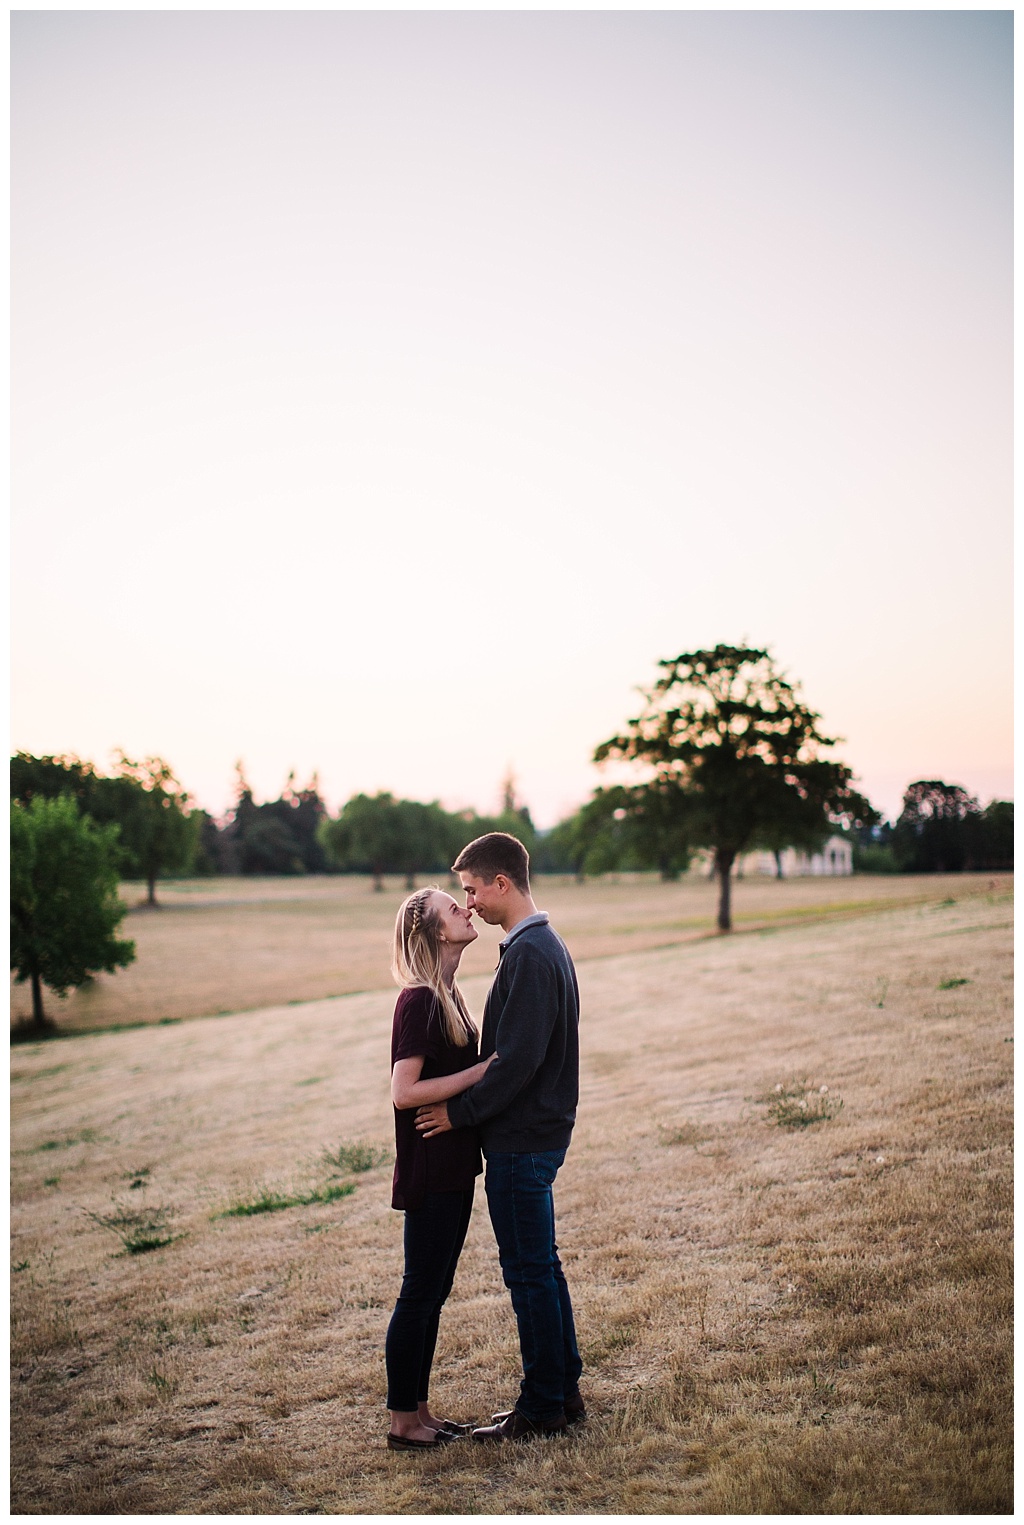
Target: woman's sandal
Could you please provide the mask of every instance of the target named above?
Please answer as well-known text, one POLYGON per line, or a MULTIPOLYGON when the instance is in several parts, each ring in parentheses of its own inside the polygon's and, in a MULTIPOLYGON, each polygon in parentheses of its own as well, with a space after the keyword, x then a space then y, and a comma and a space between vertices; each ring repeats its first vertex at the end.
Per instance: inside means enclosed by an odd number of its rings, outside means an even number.
POLYGON ((389 1432, 386 1443, 388 1449, 399 1451, 415 1451, 442 1447, 455 1439, 454 1435, 441 1431, 437 1431, 433 1440, 423 1441, 405 1437, 389 1432))

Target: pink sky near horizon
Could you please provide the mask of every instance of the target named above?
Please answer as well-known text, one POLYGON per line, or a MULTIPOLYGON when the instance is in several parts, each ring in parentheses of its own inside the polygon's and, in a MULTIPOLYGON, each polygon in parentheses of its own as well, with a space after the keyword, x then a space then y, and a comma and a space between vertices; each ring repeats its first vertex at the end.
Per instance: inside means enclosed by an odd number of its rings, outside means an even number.
POLYGON ((261 799, 317 770, 332 809, 360 789, 494 809, 507 771, 544 827, 576 807, 601 779, 589 756, 634 710, 661 657, 723 641, 770 645, 880 809, 893 816, 911 779, 941 777, 988 799, 1012 796, 1012 12, 22 12, 12 14, 13 747, 35 752, 161 754, 212 813, 228 807, 238 758, 261 799))

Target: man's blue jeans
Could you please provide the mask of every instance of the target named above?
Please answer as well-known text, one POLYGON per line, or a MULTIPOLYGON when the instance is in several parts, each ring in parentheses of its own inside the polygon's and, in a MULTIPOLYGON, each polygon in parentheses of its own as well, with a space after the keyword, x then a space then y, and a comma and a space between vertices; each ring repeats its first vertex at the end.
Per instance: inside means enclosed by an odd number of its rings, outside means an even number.
POLYGON ((541 1424, 560 1418, 567 1398, 576 1395, 582 1364, 577 1347, 571 1300, 557 1251, 552 1186, 567 1150, 532 1153, 486 1152, 485 1191, 502 1270, 517 1320, 524 1375, 516 1408, 526 1417, 541 1424))

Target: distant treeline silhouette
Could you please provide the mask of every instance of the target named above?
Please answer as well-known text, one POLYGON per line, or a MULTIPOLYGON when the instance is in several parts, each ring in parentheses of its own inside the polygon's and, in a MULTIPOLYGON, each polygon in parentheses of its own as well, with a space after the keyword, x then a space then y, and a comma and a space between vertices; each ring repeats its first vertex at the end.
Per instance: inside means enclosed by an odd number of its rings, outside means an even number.
MULTIPOLYGON (((669 881, 690 867, 695 849, 672 816, 672 802, 649 792, 643 801, 626 785, 597 789, 588 802, 549 831, 537 831, 528 808, 517 801, 511 781, 506 782, 502 809, 492 817, 467 810, 448 812, 438 803, 397 798, 388 792, 354 795, 333 818, 320 794, 316 775, 300 789, 290 774, 279 798, 258 804, 240 767, 235 806, 219 822, 176 787, 127 785, 123 774, 104 777, 91 764, 72 757, 32 757, 21 752, 11 760, 11 798, 25 805, 35 795, 52 799, 70 793, 85 815, 118 827, 121 877, 148 882, 153 900, 158 878, 227 875, 371 874, 378 886, 386 876, 443 875, 467 841, 490 830, 511 831, 527 844, 534 871, 590 877, 609 872, 656 870, 669 881)), ((826 828, 852 840, 855 870, 871 873, 1013 870, 1013 801, 994 800, 985 808, 961 786, 934 780, 909 784, 898 820, 854 828, 826 828)), ((823 833, 799 834, 761 830, 752 845, 776 850, 793 845, 813 851, 822 845, 823 833)), ((163 763, 165 781, 174 777, 163 763)))
POLYGON ((595 789, 590 800, 548 832, 538 831, 509 777, 497 815, 447 810, 439 803, 395 798, 391 793, 355 794, 332 818, 315 775, 300 789, 290 773, 280 797, 258 804, 239 762, 233 807, 221 821, 197 806, 159 756, 135 763, 120 753, 109 776, 76 757, 15 755, 10 768, 14 808, 70 794, 82 814, 117 830, 118 867, 124 877, 145 879, 153 904, 157 879, 170 875, 369 873, 380 888, 386 875, 444 874, 467 841, 490 830, 508 830, 525 842, 536 872, 569 872, 581 877, 614 870, 655 869, 668 881, 687 869, 696 850, 707 852, 720 885, 719 928, 729 930, 731 873, 738 857, 752 849, 817 851, 835 831, 848 835, 854 843, 854 867, 869 872, 931 872, 1013 868, 1013 802, 993 800, 985 809, 961 785, 923 779, 908 785, 899 819, 889 824, 854 787, 852 769, 831 754, 835 745, 767 649, 722 644, 659 661, 660 676, 644 694, 644 709, 593 751, 594 762, 630 765, 636 781, 595 789))

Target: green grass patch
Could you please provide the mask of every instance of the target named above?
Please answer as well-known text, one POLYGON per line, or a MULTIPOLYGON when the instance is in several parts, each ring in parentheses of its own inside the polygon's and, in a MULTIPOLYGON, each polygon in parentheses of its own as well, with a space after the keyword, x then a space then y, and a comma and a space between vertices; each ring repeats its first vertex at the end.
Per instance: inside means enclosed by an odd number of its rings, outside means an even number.
POLYGON ((262 1188, 228 1208, 211 1216, 215 1218, 246 1217, 284 1210, 296 1207, 330 1203, 348 1196, 355 1190, 355 1182, 330 1182, 308 1193, 300 1194, 285 1194, 262 1188))
POLYGON ((60 1139, 51 1139, 37 1146, 33 1152, 47 1152, 72 1147, 79 1143, 98 1142, 98 1136, 93 1129, 85 1129, 77 1134, 66 1136, 60 1139))
POLYGON ((71 1066, 67 1064, 59 1064, 35 1070, 25 1068, 11 1071, 11 1079, 15 1082, 40 1080, 64 1072, 71 1066))
POLYGON ((957 988, 971 983, 970 979, 962 977, 954 977, 939 981, 938 989, 941 991, 957 988))

